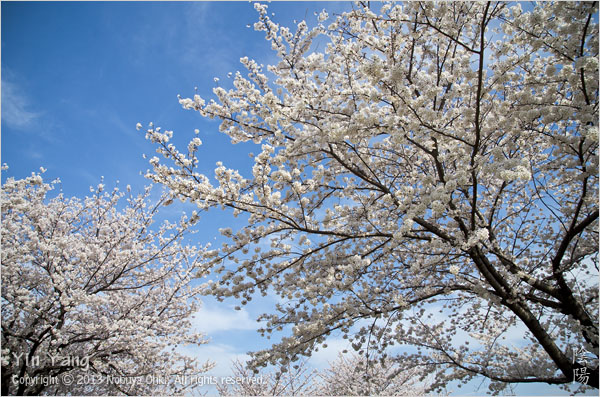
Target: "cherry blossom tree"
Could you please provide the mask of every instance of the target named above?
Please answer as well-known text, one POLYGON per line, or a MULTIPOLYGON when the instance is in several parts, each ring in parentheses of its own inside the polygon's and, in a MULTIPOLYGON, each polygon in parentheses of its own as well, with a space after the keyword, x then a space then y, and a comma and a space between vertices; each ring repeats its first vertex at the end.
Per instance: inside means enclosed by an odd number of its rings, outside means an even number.
POLYGON ((330 367, 316 374, 317 395, 338 396, 356 395, 354 396, 379 395, 424 395, 426 383, 418 383, 419 379, 425 379, 419 372, 419 368, 401 369, 384 356, 375 359, 371 357, 367 358, 353 354, 348 357, 340 354, 334 362, 330 363, 330 367))
POLYGON ((72 394, 76 395, 178 393, 190 385, 180 381, 209 369, 211 364, 198 364, 195 359, 179 354, 175 348, 180 345, 205 343, 203 336, 190 332, 190 317, 198 308, 199 288, 190 286, 194 276, 203 271, 201 248, 182 245, 182 238, 192 220, 183 218, 177 223, 152 224, 157 211, 165 202, 165 197, 152 206, 148 199, 150 188, 138 196, 117 190, 105 191, 102 183, 93 190, 93 195, 82 200, 59 194, 50 199, 49 195, 57 183, 45 183, 39 173, 23 179, 8 178, 4 181, 1 194, 2 234, 2 395, 72 394))
POLYGON ((311 370, 306 359, 294 364, 287 363, 275 370, 270 372, 264 371, 258 373, 247 367, 244 363, 239 360, 233 360, 231 370, 232 375, 227 378, 230 382, 221 382, 216 385, 220 396, 291 396, 322 395, 313 383, 316 371, 311 370))
POLYGON ((451 381, 466 382, 478 375, 489 379, 491 391, 498 392, 509 384, 536 382, 565 385, 575 380, 598 388, 598 3, 586 2, 498 3, 494 2, 384 3, 376 13, 363 3, 331 19, 324 10, 310 29, 304 20, 291 29, 272 22, 265 5, 255 5, 260 17, 254 28, 265 33, 280 62, 266 67, 246 57, 240 60, 248 73, 236 72, 230 88, 219 86, 213 90, 216 99, 180 98, 182 107, 221 121, 220 129, 233 143, 251 141, 261 146, 250 173, 218 163, 212 178, 198 172, 200 138, 194 137, 184 152, 168 142, 173 134, 151 126, 146 133, 164 159, 152 158, 149 178, 168 187, 173 194, 206 210, 219 207, 247 217, 240 230, 221 229, 229 241, 206 256, 219 278, 209 292, 220 298, 235 297, 245 304, 257 294, 275 293, 288 301, 264 316, 263 334, 282 331, 282 338, 269 349, 253 353, 253 366, 287 362, 312 353, 334 333, 347 337, 358 352, 385 351, 394 344, 406 347, 399 360, 408 368, 418 366, 441 371, 430 387, 437 390, 451 381))
POLYGON ((256 374, 239 360, 233 361, 231 383, 218 383, 217 388, 221 396, 266 396, 299 395, 340 396, 357 395, 361 396, 372 395, 424 395, 424 387, 417 382, 421 377, 416 368, 405 371, 399 371, 397 366, 382 357, 377 359, 361 357, 351 353, 349 357, 339 354, 338 358, 329 364, 329 368, 322 370, 310 369, 310 364, 306 359, 293 363, 288 363, 276 370, 268 372, 263 370, 256 374))

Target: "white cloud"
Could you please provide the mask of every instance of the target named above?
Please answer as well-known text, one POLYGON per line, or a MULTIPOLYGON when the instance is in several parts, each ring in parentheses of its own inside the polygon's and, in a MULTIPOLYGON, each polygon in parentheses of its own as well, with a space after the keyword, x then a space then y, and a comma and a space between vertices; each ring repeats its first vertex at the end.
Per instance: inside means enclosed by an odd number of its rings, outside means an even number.
MULTIPOLYGON (((211 15, 211 4, 208 2, 193 2, 189 3, 184 3, 185 7, 185 11, 186 19, 185 23, 189 25, 189 30, 194 26, 201 26, 207 23, 208 19, 211 15)), ((192 30, 190 33, 194 33, 192 30)))
POLYGON ((337 360, 340 353, 344 350, 348 350, 348 352, 355 352, 350 346, 350 344, 348 340, 340 338, 329 338, 326 343, 328 347, 324 348, 319 346, 319 351, 313 353, 309 359, 309 363, 314 367, 320 369, 328 368, 330 364, 337 360))
POLYGON ((30 102, 27 97, 16 83, 3 78, 1 82, 1 100, 2 104, 1 113, 2 122, 5 123, 10 127, 18 129, 26 129, 32 127, 41 114, 30 110, 30 102))
POLYGON ((215 365, 208 373, 207 375, 219 377, 230 376, 232 373, 231 369, 233 360, 238 360, 245 363, 250 357, 244 352, 236 350, 235 347, 227 344, 217 344, 209 343, 200 347, 196 347, 193 356, 197 357, 200 362, 206 361, 207 360, 214 363, 215 365))
POLYGON ((197 312, 193 321, 194 329, 205 334, 209 335, 216 332, 223 332, 237 330, 258 330, 259 324, 251 318, 248 312, 244 309, 238 311, 229 306, 222 305, 215 308, 203 307, 197 312))
POLYGON ((192 395, 217 395, 216 383, 222 382, 222 378, 232 376, 232 364, 235 359, 245 363, 250 357, 246 354, 237 350, 232 346, 227 344, 211 343, 199 346, 188 346, 179 348, 179 352, 197 359, 199 364, 209 361, 215 366, 202 375, 204 379, 208 379, 205 383, 199 386, 198 392, 192 395))

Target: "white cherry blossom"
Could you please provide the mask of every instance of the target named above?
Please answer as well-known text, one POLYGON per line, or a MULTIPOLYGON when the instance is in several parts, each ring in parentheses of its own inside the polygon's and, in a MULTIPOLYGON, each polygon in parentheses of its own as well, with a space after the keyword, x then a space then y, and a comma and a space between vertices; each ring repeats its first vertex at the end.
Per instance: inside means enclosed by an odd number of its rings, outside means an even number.
POLYGON ((393 345, 414 346, 398 357, 405 367, 422 366, 439 372, 430 389, 441 390, 451 380, 466 382, 478 375, 489 379, 494 394, 512 382, 568 384, 582 365, 592 372, 589 383, 598 388, 598 4, 591 2, 542 2, 525 7, 518 3, 474 2, 384 3, 377 13, 362 4, 332 19, 322 12, 318 21, 297 23, 293 28, 282 27, 269 17, 266 5, 255 4, 260 19, 253 28, 264 33, 279 61, 266 67, 245 56, 240 60, 247 73, 237 72, 229 85, 213 88, 214 99, 180 98, 182 107, 221 121, 220 128, 235 143, 252 141, 261 147, 250 173, 229 168, 224 160, 210 177, 197 172, 202 150, 179 152, 154 125, 146 133, 164 159, 152 160, 148 177, 204 210, 221 208, 245 215, 245 225, 232 233, 228 243, 206 256, 218 277, 210 292, 220 298, 232 296, 245 303, 256 294, 276 293, 288 301, 264 316, 264 335, 281 332, 283 337, 270 348, 253 354, 252 365, 283 364, 314 351, 333 333, 349 338, 357 352, 386 351, 393 345), (591 358, 587 363, 573 357, 574 349, 583 348, 591 358), (502 339, 517 332, 518 344, 502 339))
POLYGON ((200 287, 192 285, 192 280, 204 273, 202 247, 182 246, 182 239, 191 222, 184 217, 176 223, 153 224, 153 219, 166 197, 153 204, 149 200, 150 188, 138 196, 122 193, 116 188, 111 191, 101 183, 93 190, 93 195, 82 199, 64 197, 62 193, 52 194, 58 181, 46 184, 38 173, 24 179, 7 178, 3 183, 0 199, 2 217, 1 256, 2 278, 2 395, 68 394, 72 395, 163 394, 178 394, 191 385, 178 382, 177 377, 196 375, 210 369, 211 363, 199 364, 196 359, 178 353, 175 347, 207 343, 202 335, 191 332, 191 317, 198 309, 200 287))

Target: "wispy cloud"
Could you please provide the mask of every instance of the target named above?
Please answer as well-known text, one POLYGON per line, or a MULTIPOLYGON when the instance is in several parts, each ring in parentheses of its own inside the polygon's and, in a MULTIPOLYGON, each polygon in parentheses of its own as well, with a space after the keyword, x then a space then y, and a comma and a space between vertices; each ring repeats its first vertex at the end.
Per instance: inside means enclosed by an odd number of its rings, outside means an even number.
POLYGON ((246 362, 250 357, 245 352, 241 352, 231 345, 225 344, 217 344, 209 343, 196 349, 196 355, 200 361, 207 360, 215 364, 208 375, 221 377, 224 376, 230 376, 232 364, 236 359, 242 362, 246 362))
POLYGON ((316 368, 321 369, 327 368, 335 361, 339 358, 339 354, 343 352, 344 350, 353 351, 350 346, 350 342, 348 340, 341 338, 328 338, 326 348, 321 347, 318 351, 313 353, 310 358, 310 364, 316 368))
POLYGON ((202 332, 209 335, 216 332, 222 332, 238 330, 255 330, 259 328, 259 324, 255 321, 251 319, 249 313, 243 309, 238 311, 230 307, 221 306, 216 309, 204 307, 196 314, 193 321, 194 327, 197 331, 202 332))
POLYGON ((204 24, 207 22, 210 15, 210 2, 192 2, 190 3, 185 3, 186 11, 187 24, 191 26, 204 24))
POLYGON ((204 374, 202 379, 204 383, 199 385, 199 391, 188 395, 217 395, 216 384, 223 383, 222 377, 232 377, 232 365, 234 361, 246 362, 250 357, 246 354, 235 349, 235 347, 227 344, 218 344, 211 343, 199 346, 185 346, 179 348, 179 352, 189 357, 196 358, 199 364, 209 362, 215 366, 204 374))
POLYGON ((35 112, 31 110, 30 101, 27 96, 15 82, 10 80, 10 75, 7 77, 3 76, 1 82, 1 121, 11 128, 22 130, 30 128, 34 126, 41 113, 35 112))
POLYGON ((240 41, 231 38, 224 29, 230 29, 210 18, 215 13, 212 9, 215 5, 210 2, 193 2, 185 4, 185 18, 181 27, 182 37, 181 38, 184 50, 180 55, 183 62, 196 68, 202 63, 207 72, 212 74, 208 80, 212 82, 212 77, 224 72, 232 72, 239 68, 239 58, 243 55, 239 54, 240 41), (213 34, 221 37, 219 44, 213 39, 213 34))

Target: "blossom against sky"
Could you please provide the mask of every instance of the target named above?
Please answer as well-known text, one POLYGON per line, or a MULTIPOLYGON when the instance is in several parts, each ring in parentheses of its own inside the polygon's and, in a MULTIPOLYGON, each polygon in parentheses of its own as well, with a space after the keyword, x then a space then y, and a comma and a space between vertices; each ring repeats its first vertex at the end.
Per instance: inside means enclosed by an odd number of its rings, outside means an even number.
MULTIPOLYGON (((154 155, 155 148, 135 126, 139 121, 145 126, 151 122, 174 131, 174 143, 184 146, 197 128, 204 147, 202 172, 211 174, 216 162, 220 161, 232 168, 250 168, 254 162, 247 153, 255 150, 252 144, 230 145, 228 137, 218 132, 218 121, 202 119, 197 113, 183 110, 176 96, 192 96, 196 91, 208 96, 216 84, 228 85, 228 74, 243 70, 239 58, 249 56, 265 64, 276 59, 262 32, 255 32, 252 27, 259 17, 250 2, 1 2, 1 162, 10 165, 1 180, 9 177, 22 178, 45 167, 44 180, 61 179, 60 189, 67 195, 82 197, 90 194, 90 188, 102 182, 110 189, 118 182, 122 190, 127 184, 140 193, 149 182, 143 175, 149 167, 148 159, 154 155)), ((240 312, 234 310, 234 302, 219 303, 207 297, 195 323, 197 329, 207 333, 212 342, 193 352, 203 360, 210 359, 218 364, 211 375, 227 376, 231 359, 245 357, 246 352, 268 346, 269 341, 258 336, 255 318, 265 309, 259 305, 240 312)), ((350 8, 352 3, 285 2, 272 4, 270 10, 284 24, 292 24, 294 19, 309 19, 325 8, 332 11, 350 8)), ((231 220, 224 213, 202 215, 202 230, 193 236, 201 245, 219 235, 217 230, 231 220)), ((165 208, 161 216, 177 219, 185 207, 177 203, 165 208)), ((338 356, 333 347, 330 354, 321 351, 314 363, 323 367, 338 356)))
MULTIPOLYGON (((148 183, 137 175, 149 167, 141 153, 152 153, 154 149, 135 128, 137 122, 166 126, 185 138, 198 127, 204 144, 216 148, 207 160, 207 170, 218 160, 234 160, 228 140, 217 132, 218 123, 204 121, 195 113, 182 111, 176 95, 190 96, 196 87, 199 92, 208 93, 215 85, 214 77, 227 80, 227 74, 242 69, 238 59, 249 54, 267 63, 273 55, 262 34, 249 27, 258 19, 251 3, 243 2, 2 2, 2 162, 8 163, 14 176, 24 176, 44 165, 48 170, 46 178, 61 177, 65 193, 79 194, 104 176, 107 182, 116 181, 141 185, 148 183)), ((286 22, 286 15, 311 15, 329 4, 301 3, 274 4, 272 10, 286 22)))
MULTIPOLYGON (((261 33, 250 28, 258 18, 253 6, 247 2, 1 2, 2 133, 1 162, 10 166, 6 176, 21 178, 42 167, 47 169, 45 180, 61 178, 64 194, 79 196, 89 195, 89 186, 99 184, 102 175, 107 186, 113 186, 119 179, 121 187, 129 184, 139 191, 149 182, 142 175, 149 166, 142 154, 154 155, 155 146, 144 139, 144 133, 135 129, 137 122, 150 123, 174 130, 174 144, 183 148, 197 129, 204 148, 200 172, 211 174, 216 162, 223 161, 228 168, 250 168, 253 162, 246 153, 253 151, 252 144, 230 145, 228 138, 218 132, 218 121, 203 120, 198 113, 182 110, 176 96, 191 97, 195 91, 207 97, 216 84, 227 85, 228 74, 243 69, 238 60, 245 55, 265 64, 275 61, 275 55, 261 33)), ((256 334, 253 319, 265 309, 255 306, 240 312, 234 311, 232 301, 221 304, 205 298, 205 306, 197 318, 198 329, 207 332, 212 341, 197 354, 220 363, 218 375, 224 376, 229 360, 251 350, 264 348, 269 342, 256 334)), ((290 25, 294 19, 314 21, 314 13, 326 8, 330 14, 351 7, 351 3, 301 2, 270 3, 269 10, 282 25, 290 25)), ((222 213, 203 217, 197 239, 212 239, 218 228, 227 226, 222 213)), ((340 339, 329 343, 331 353, 320 351, 312 362, 325 367, 328 360, 334 360, 345 342, 340 339)), ((558 394, 561 390, 524 386, 515 388, 521 394, 558 394)), ((472 390, 459 389, 460 394, 482 394, 486 388, 475 382, 472 390)), ((165 211, 181 212, 182 206, 173 205, 165 211)))

